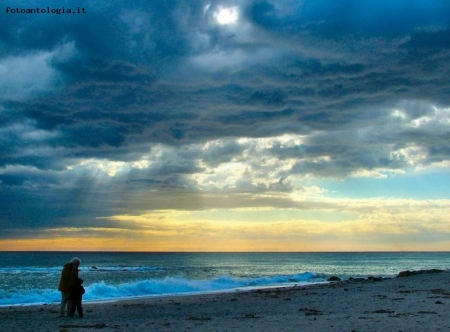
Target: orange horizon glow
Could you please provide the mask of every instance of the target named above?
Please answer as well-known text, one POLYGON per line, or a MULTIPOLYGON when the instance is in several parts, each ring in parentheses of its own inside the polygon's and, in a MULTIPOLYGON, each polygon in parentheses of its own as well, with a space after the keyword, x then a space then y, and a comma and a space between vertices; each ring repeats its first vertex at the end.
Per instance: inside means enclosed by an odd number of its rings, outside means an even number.
POLYGON ((395 199, 354 200, 336 201, 344 207, 325 210, 311 210, 260 208, 236 209, 221 209, 197 211, 173 210, 157 210, 135 215, 128 214, 97 218, 105 223, 109 223, 109 227, 75 227, 28 229, 21 233, 16 233, 19 238, 0 239, 0 251, 86 251, 161 252, 355 252, 370 251, 374 252, 387 251, 395 252, 408 251, 448 251, 450 247, 450 239, 444 235, 450 231, 447 217, 450 206, 449 200, 429 201, 395 199))
POLYGON ((360 243, 350 244, 341 243, 328 245, 307 243, 305 245, 289 243, 266 245, 259 243, 237 242, 230 248, 230 242, 226 241, 219 243, 216 242, 214 247, 210 246, 202 246, 195 243, 167 243, 161 242, 150 245, 141 241, 130 244, 123 240, 99 239, 80 240, 79 238, 70 238, 66 239, 40 239, 0 240, 0 251, 4 252, 9 251, 36 251, 97 252, 404 252, 431 251, 429 252, 449 251, 449 243, 412 245, 394 246, 380 246, 379 244, 365 245, 360 243))

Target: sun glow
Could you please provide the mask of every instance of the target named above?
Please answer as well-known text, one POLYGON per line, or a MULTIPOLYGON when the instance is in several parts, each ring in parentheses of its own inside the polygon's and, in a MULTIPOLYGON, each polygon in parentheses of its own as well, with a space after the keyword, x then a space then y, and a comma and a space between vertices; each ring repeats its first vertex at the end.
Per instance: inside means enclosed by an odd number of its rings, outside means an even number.
POLYGON ((239 14, 237 8, 238 7, 233 7, 227 8, 219 7, 217 12, 214 15, 218 23, 222 25, 226 25, 235 23, 237 21, 239 14))

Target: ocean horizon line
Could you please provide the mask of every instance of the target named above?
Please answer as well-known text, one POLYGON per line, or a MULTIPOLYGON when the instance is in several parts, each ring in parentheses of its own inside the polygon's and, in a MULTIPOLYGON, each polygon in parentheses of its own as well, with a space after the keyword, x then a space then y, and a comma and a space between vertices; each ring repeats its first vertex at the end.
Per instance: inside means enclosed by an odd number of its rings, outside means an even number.
POLYGON ((143 251, 129 250, 131 251, 123 250, 56 250, 0 250, 1 253, 13 253, 40 252, 44 253, 48 252, 57 253, 124 253, 191 253, 195 254, 210 253, 241 253, 245 254, 258 253, 268 253, 272 254, 279 253, 291 253, 289 254, 298 253, 340 253, 338 254, 347 253, 450 253, 450 250, 381 250, 373 250, 351 251, 143 251))

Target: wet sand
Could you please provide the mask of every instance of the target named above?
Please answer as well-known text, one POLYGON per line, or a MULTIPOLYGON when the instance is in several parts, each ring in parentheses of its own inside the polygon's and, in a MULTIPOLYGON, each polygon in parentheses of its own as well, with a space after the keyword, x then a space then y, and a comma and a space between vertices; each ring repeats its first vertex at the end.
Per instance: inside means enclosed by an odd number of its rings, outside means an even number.
POLYGON ((6 307, 0 308, 0 330, 5 332, 14 331, 57 331, 61 332, 84 331, 215 331, 395 331, 450 331, 450 272, 442 272, 379 280, 358 280, 337 282, 328 284, 265 289, 201 295, 138 299, 104 303, 84 303, 85 318, 59 317, 59 306, 55 304, 34 306, 6 307))

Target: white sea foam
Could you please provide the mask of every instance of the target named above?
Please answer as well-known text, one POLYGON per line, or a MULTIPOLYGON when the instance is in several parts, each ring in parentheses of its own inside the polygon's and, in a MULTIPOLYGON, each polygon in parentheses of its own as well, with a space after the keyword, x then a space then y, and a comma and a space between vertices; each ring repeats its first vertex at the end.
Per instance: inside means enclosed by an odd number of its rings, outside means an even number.
MULTIPOLYGON (((116 299, 121 298, 130 298, 148 296, 162 296, 176 294, 209 293, 209 292, 233 290, 239 288, 278 285, 297 283, 307 283, 314 280, 314 274, 310 273, 296 274, 298 275, 249 278, 233 278, 229 276, 222 276, 208 280, 190 280, 185 278, 173 277, 168 277, 161 279, 153 279, 127 283, 113 284, 108 284, 103 281, 85 286, 86 292, 83 297, 84 301, 99 301, 116 299)), ((0 306, 23 304, 31 304, 54 303, 60 301, 60 293, 55 290, 38 290, 34 289, 32 290, 17 292, 8 292, 0 291, 0 306)))

